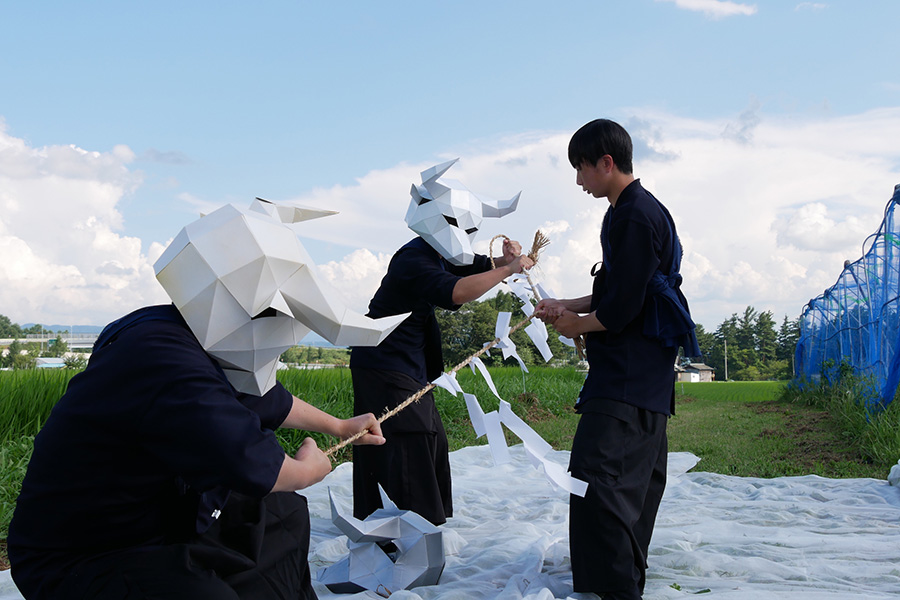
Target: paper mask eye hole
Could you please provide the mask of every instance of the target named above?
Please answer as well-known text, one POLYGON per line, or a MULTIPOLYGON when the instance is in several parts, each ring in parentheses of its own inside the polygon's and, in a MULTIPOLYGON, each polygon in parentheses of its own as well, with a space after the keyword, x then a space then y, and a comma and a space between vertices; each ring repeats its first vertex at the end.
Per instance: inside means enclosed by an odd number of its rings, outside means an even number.
POLYGON ((444 217, 447 223, 454 227, 458 227, 458 222, 456 218, 450 216, 444 215, 444 217))
POLYGON ((466 234, 471 235, 478 231, 478 229, 477 227, 473 227, 465 230, 466 234))
POLYGON ((277 316, 277 312, 274 308, 270 307, 265 309, 256 315, 250 318, 254 320, 262 318, 269 318, 277 316))

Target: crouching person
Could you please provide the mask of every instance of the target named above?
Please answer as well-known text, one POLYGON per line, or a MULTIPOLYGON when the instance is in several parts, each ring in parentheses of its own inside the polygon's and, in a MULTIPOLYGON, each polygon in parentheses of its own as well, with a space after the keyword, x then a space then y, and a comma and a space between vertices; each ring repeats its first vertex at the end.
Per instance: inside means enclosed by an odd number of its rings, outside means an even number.
MULTIPOLYGON (((395 327, 359 316, 350 334, 341 323, 323 327, 328 315, 313 319, 302 295, 318 292, 307 271, 302 281, 232 276, 248 263, 268 260, 267 244, 280 236, 278 266, 284 266, 289 246, 277 213, 263 204, 248 212, 226 206, 185 229, 156 264, 157 276, 175 304, 144 307, 107 326, 98 338, 87 369, 74 377, 38 436, 10 528, 8 547, 14 581, 27 600, 106 599, 315 599, 308 568, 309 520, 305 498, 295 492, 323 479, 331 470, 330 459, 307 437, 294 455, 287 455, 276 438, 275 429, 285 427, 321 432, 344 438, 368 428, 358 444, 385 443, 374 414, 340 420, 295 397, 274 379, 278 356, 310 331, 300 321, 320 324, 315 330, 329 339, 357 335, 374 344, 395 327), (220 229, 230 252, 207 243, 220 229), (245 255, 234 245, 257 236, 245 255), (204 244, 194 244, 192 236, 202 236, 204 244)), ((314 267, 298 248, 296 273, 314 267)))

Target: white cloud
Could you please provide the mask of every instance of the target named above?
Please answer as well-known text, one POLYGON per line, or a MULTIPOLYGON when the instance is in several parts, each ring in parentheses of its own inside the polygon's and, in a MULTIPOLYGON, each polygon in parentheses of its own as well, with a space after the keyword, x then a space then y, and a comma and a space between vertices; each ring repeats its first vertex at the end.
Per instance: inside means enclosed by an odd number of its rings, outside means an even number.
MULTIPOLYGON (((636 146, 656 149, 635 158, 636 175, 673 211, 685 249, 684 288, 697 321, 712 329, 733 313, 741 313, 748 304, 759 310, 772 310, 777 318, 798 316, 806 302, 836 281, 845 260, 859 258, 863 240, 877 229, 894 184, 900 182, 900 152, 882 132, 900 129, 900 109, 881 109, 849 117, 812 120, 770 118, 755 109, 729 120, 697 120, 639 110, 625 123, 638 122, 636 137, 650 131, 653 140, 637 139, 636 146), (752 124, 752 135, 734 136, 743 124, 752 124)), ((452 174, 474 191, 501 197, 523 190, 518 212, 499 220, 485 220, 476 250, 486 252, 488 239, 501 232, 528 246, 536 229, 542 229, 552 238, 538 265, 538 279, 566 298, 590 294, 590 269, 601 257, 598 231, 608 203, 583 195, 564 156, 570 132, 511 138, 453 155, 462 157, 452 174)), ((340 205, 344 213, 329 219, 331 229, 310 231, 305 235, 368 249, 372 256, 353 254, 328 266, 333 269, 347 262, 370 264, 376 253, 385 268, 387 257, 412 236, 403 223, 409 185, 428 164, 404 165, 361 178, 354 187, 315 191, 315 204, 340 205)), ((378 275, 369 272, 363 285, 354 286, 350 272, 343 273, 345 296, 363 295, 363 307, 377 286, 378 275)))
POLYGON ((756 5, 752 5, 722 0, 658 0, 656 1, 673 2, 679 8, 690 11, 701 12, 709 18, 718 19, 733 16, 749 16, 754 14, 758 11, 756 5))
POLYGON ((816 11, 820 10, 824 10, 828 5, 824 3, 812 2, 801 2, 795 7, 795 11, 810 10, 816 11))
POLYGON ((349 308, 363 314, 368 313, 368 302, 374 294, 387 270, 392 255, 382 253, 374 254, 367 249, 363 248, 354 251, 339 261, 330 261, 318 266, 318 272, 327 283, 337 291, 349 308))
POLYGON ((14 322, 41 322, 47 324, 101 324, 149 301, 165 301, 165 296, 154 279, 149 258, 141 252, 141 239, 121 234, 123 222, 116 205, 141 182, 127 166, 135 157, 126 146, 117 146, 107 153, 93 152, 72 146, 29 147, 23 140, 12 137, 0 125, 0 305, 4 314, 14 322))
MULTIPOLYGON (((635 174, 673 211, 684 246, 684 289, 696 319, 709 330, 746 306, 796 318, 806 303, 836 281, 845 260, 857 260, 866 237, 876 231, 895 184, 900 182, 900 151, 885 131, 900 131, 900 108, 875 110, 847 117, 773 118, 756 106, 735 118, 702 120, 639 109, 621 121, 635 133, 635 174)), ((521 135, 452 149, 432 162, 400 165, 366 174, 351 185, 312 190, 295 201, 341 211, 338 215, 295 225, 324 276, 353 309, 364 313, 396 249, 414 236, 403 223, 411 183, 420 181, 419 172, 444 159, 462 158, 449 174, 477 193, 501 199, 523 191, 518 211, 502 219, 485 219, 475 248, 484 253, 492 236, 502 232, 529 247, 535 231, 541 228, 551 239, 539 262, 536 278, 565 298, 590 294, 592 265, 601 259, 599 230, 608 203, 583 194, 565 155, 570 131, 521 135)), ((167 301, 154 278, 151 267, 164 245, 140 240, 123 231, 118 205, 140 181, 129 168, 131 153, 122 147, 109 153, 88 152, 70 146, 35 149, 0 130, 0 307, 14 322, 65 322, 102 324, 139 305, 167 301)))
POLYGON ((819 202, 814 202, 802 206, 789 214, 777 219, 773 226, 780 244, 806 250, 827 251, 838 248, 847 248, 857 244, 872 231, 866 231, 859 219, 853 215, 847 215, 841 223, 829 218, 827 205, 819 202))

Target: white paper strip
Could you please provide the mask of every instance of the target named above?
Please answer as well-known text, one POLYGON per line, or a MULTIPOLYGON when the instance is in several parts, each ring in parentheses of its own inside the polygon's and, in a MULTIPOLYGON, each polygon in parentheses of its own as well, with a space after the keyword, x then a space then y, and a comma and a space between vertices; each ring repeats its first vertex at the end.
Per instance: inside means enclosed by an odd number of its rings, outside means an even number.
POLYGON ((503 430, 502 428, 500 415, 496 410, 486 414, 484 418, 488 440, 491 452, 495 465, 499 465, 509 463, 511 459, 503 430))
POLYGON ((544 440, 537 433, 512 411, 511 406, 508 402, 501 400, 499 410, 501 419, 504 424, 527 445, 531 447, 539 456, 543 456, 552 450, 552 446, 544 440))
POLYGON ((501 340, 508 337, 509 333, 511 314, 510 312, 502 311, 498 313, 495 329, 495 338, 499 338, 501 340))
POLYGON ((482 375, 491 391, 492 391, 497 398, 502 400, 497 391, 491 376, 486 367, 479 357, 474 357, 470 363, 470 366, 474 365, 482 375))
POLYGON ((545 474, 548 479, 555 488, 560 488, 571 494, 584 497, 588 487, 587 483, 572 476, 560 465, 550 460, 546 455, 542 456, 538 456, 528 444, 524 444, 524 447, 531 460, 532 464, 539 463, 543 468, 545 474))
POLYGON ((536 289, 541 298, 545 299, 550 298, 555 298, 557 297, 553 291, 544 287, 542 284, 538 283, 535 286, 536 289))
POLYGON ((524 305, 531 305, 530 295, 531 289, 526 276, 521 274, 513 274, 507 281, 511 291, 515 294, 524 305))
POLYGON ((463 392, 461 387, 455 377, 455 374, 442 373, 441 375, 432 382, 435 386, 443 388, 455 396, 463 392))
POLYGON ((545 325, 539 321, 532 321, 524 330, 547 363, 552 357, 552 353, 547 342, 548 336, 545 325))
POLYGON ((486 432, 484 420, 485 414, 475 395, 466 393, 463 394, 467 406, 469 417, 476 435, 476 437, 482 437, 486 432))

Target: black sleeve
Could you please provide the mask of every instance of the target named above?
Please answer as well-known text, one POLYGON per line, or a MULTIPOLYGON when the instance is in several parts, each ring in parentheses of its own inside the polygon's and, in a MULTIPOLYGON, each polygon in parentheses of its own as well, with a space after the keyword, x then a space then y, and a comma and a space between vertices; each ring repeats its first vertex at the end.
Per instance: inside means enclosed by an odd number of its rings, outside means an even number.
MULTIPOLYGON (((143 356, 147 373, 158 373, 151 395, 152 400, 140 426, 145 447, 165 465, 200 492, 221 485, 249 495, 260 497, 271 491, 284 460, 284 452, 272 430, 264 426, 258 413, 243 404, 208 354, 204 352, 190 332, 180 327, 164 324, 147 331, 134 331, 145 336, 142 342, 147 349, 143 356)), ((277 420, 287 391, 279 386, 265 396, 249 403, 259 408, 269 397, 278 408, 262 411, 265 420, 277 420)))
POLYGON ((461 277, 444 268, 436 254, 421 251, 413 247, 395 256, 392 269, 398 288, 404 291, 407 295, 420 297, 432 305, 451 310, 459 308, 459 304, 454 304, 452 298, 453 290, 457 282, 461 277))

